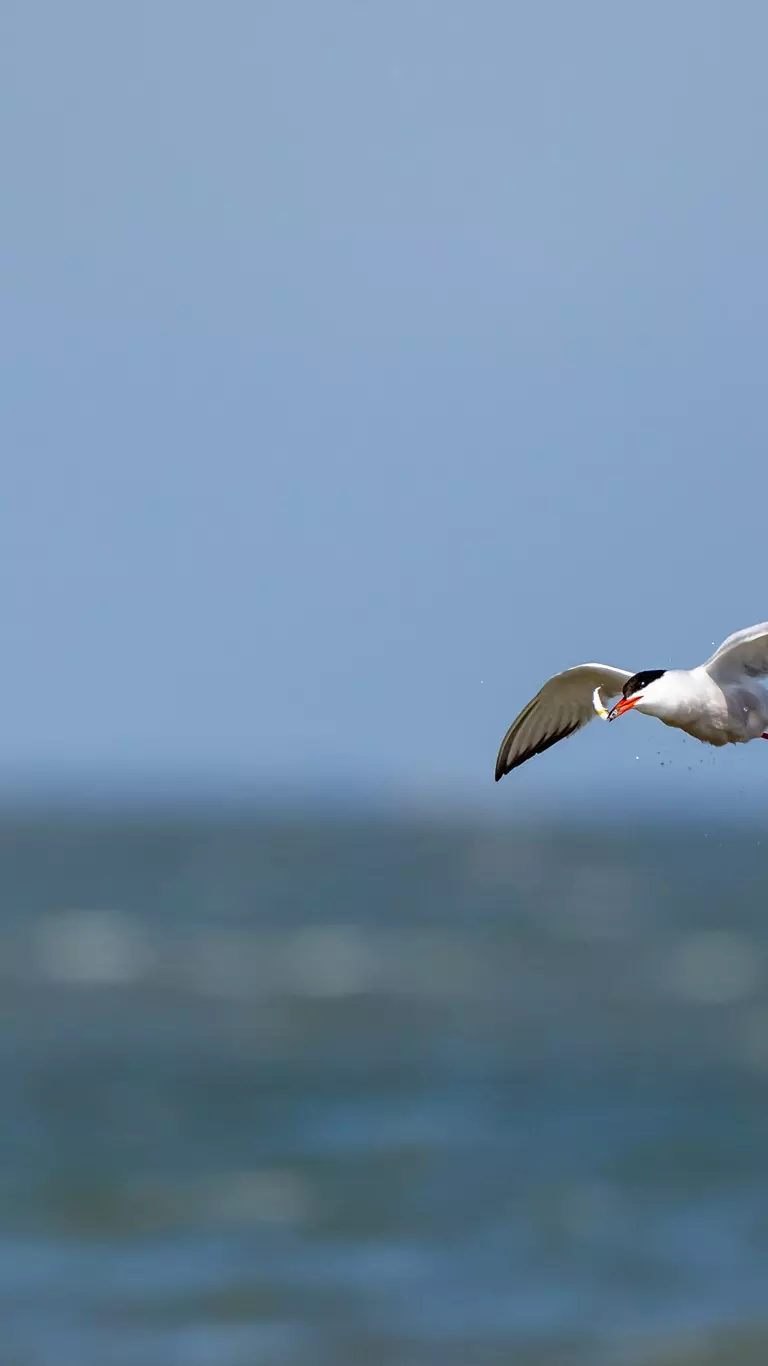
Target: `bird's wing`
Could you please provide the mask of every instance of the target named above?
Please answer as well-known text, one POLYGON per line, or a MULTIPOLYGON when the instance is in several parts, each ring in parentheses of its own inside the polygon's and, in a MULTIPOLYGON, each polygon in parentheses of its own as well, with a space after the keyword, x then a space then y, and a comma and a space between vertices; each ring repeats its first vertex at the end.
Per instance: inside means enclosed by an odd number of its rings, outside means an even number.
POLYGON ((702 666, 716 683, 737 682, 745 677, 768 678, 768 622, 763 622, 735 633, 726 639, 706 663, 702 666))
POLYGON ((593 692, 599 686, 607 698, 618 695, 632 674, 627 671, 595 663, 588 663, 571 668, 551 678, 521 712, 507 732, 499 750, 495 773, 496 781, 520 765, 581 728, 594 717, 593 692))

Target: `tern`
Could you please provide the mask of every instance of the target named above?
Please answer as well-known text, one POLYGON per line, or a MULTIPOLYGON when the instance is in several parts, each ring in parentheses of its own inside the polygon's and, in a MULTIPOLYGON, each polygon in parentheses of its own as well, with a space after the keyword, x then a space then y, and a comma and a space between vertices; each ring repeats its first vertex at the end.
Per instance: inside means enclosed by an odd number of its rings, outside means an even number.
POLYGON ((768 622, 764 622, 731 634, 705 663, 692 669, 652 669, 637 673, 596 663, 585 663, 554 675, 525 707, 507 731, 497 756, 495 781, 585 726, 597 714, 610 722, 632 710, 652 716, 698 740, 714 746, 748 742, 757 738, 768 739, 768 622), (619 696, 618 702, 608 712, 602 701, 619 696))

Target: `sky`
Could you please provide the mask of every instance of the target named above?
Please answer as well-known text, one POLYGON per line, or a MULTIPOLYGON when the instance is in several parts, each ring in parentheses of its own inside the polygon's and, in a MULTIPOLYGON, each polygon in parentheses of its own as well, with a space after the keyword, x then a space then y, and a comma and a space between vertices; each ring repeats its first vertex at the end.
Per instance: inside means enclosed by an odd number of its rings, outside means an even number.
POLYGON ((593 800, 749 801, 768 804, 768 746, 712 754, 644 717, 591 728, 493 787, 495 752, 509 721, 552 672, 590 658, 636 670, 701 662, 731 630, 768 618, 766 555, 768 271, 767 9, 759 2, 648 4, 326 0, 135 1, 129 6, 6 0, 0 61, 3 148, 0 613, 3 628, 0 769, 6 789, 134 785, 398 793, 412 800, 491 801, 509 813, 585 793, 593 800))

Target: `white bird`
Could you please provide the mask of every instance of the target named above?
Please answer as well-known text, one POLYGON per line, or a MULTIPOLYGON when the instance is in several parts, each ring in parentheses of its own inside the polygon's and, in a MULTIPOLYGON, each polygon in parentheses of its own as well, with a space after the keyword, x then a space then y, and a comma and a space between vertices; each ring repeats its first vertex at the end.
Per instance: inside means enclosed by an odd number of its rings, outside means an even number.
POLYGON ((582 664, 553 676, 524 708, 505 735, 498 754, 495 773, 496 781, 523 763, 585 726, 596 713, 611 721, 633 709, 656 718, 714 747, 768 737, 768 621, 731 634, 707 661, 693 669, 657 669, 636 673, 595 663, 582 664), (609 713, 602 705, 602 693, 606 698, 621 697, 609 713))

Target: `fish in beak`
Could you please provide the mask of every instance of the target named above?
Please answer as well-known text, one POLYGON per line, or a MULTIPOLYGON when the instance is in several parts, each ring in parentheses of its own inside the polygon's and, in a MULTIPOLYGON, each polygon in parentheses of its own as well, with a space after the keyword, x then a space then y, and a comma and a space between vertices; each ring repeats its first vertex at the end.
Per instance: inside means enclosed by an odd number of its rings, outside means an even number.
POLYGON ((642 694, 636 694, 628 698, 622 697, 611 710, 608 715, 608 720, 612 721, 635 707, 636 703, 642 700, 642 694))

